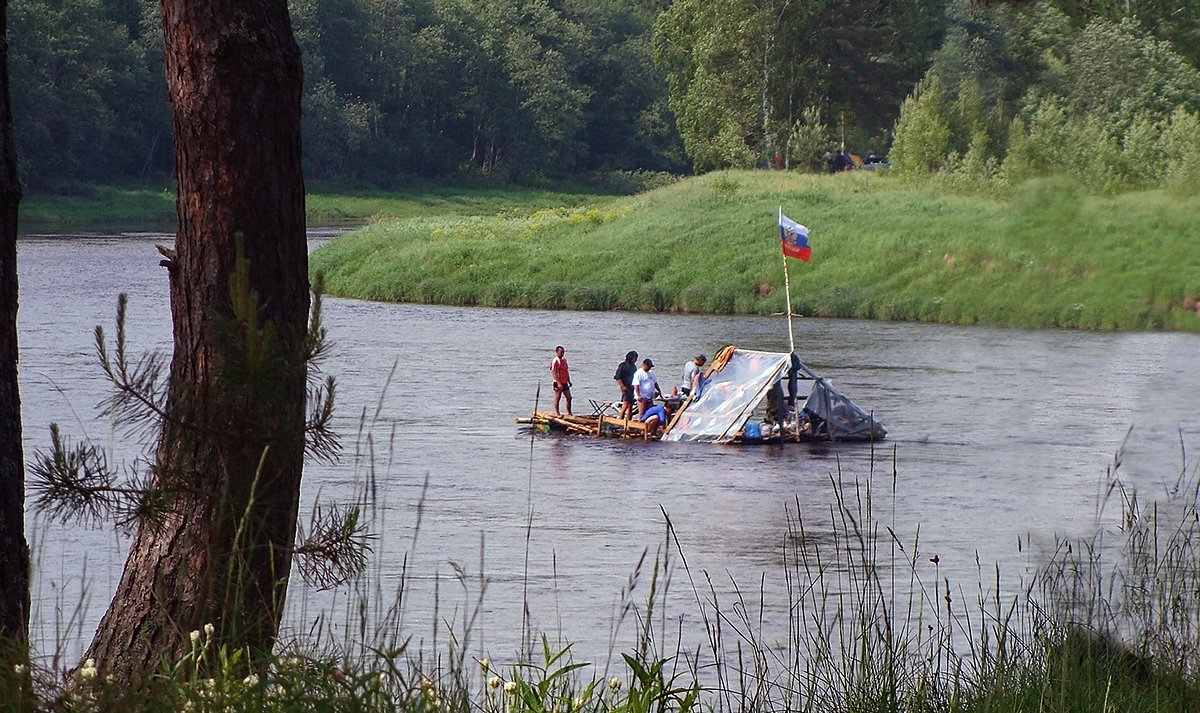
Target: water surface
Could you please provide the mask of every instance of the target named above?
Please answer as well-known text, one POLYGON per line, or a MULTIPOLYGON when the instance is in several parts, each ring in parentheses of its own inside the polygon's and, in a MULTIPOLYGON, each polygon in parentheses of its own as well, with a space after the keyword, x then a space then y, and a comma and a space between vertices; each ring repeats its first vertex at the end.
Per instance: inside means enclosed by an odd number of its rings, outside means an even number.
MULTIPOLYGON (((1200 392, 1200 336, 1187 334, 1118 334, 802 319, 794 323, 800 356, 888 427, 889 439, 875 450, 863 445, 821 444, 745 448, 537 436, 517 428, 513 419, 549 403, 548 366, 555 344, 566 346, 578 411, 586 411, 587 399, 614 399, 613 370, 630 348, 654 360, 660 380, 670 385, 695 353, 714 354, 723 344, 786 352, 788 330, 784 318, 557 312, 403 305, 327 299, 324 320, 336 348, 326 370, 338 379, 338 419, 347 449, 343 463, 306 470, 304 500, 351 500, 368 480, 359 423, 368 422, 379 505, 370 585, 383 601, 405 581, 405 627, 431 641, 439 620, 461 621, 487 583, 471 647, 501 658, 516 648, 525 601, 535 629, 573 641, 578 658, 604 659, 622 595, 643 552, 661 548, 668 516, 688 569, 676 558, 669 609, 694 639, 702 635, 689 573, 706 597, 706 574, 722 598, 739 588, 764 594, 767 627, 782 627, 786 608, 781 562, 789 515, 798 509, 813 533, 828 531, 834 479, 863 483, 874 472, 876 514, 903 537, 919 536, 921 575, 976 585, 978 561, 1017 580, 1037 559, 1019 539, 1041 543, 1094 531, 1097 495, 1114 454, 1124 444, 1123 476, 1150 496, 1161 492, 1178 476, 1200 436, 1195 398, 1200 392)), ((129 293, 128 339, 135 349, 170 349, 166 276, 153 245, 170 237, 129 235, 95 238, 26 238, 19 242, 21 381, 27 448, 44 446, 52 420, 74 438, 87 435, 130 459, 139 451, 94 410, 105 390, 94 356, 93 328, 112 329, 118 293, 129 293)), ((112 530, 59 525, 34 517, 29 526, 36 557, 33 635, 41 653, 75 654, 86 644, 118 580, 126 541, 112 530)), ((304 636, 318 620, 343 620, 350 595, 295 586, 289 599, 288 631, 304 636)), ((635 633, 627 620, 616 638, 624 646, 635 633)), ((648 585, 648 562, 637 585, 639 599, 648 585)))

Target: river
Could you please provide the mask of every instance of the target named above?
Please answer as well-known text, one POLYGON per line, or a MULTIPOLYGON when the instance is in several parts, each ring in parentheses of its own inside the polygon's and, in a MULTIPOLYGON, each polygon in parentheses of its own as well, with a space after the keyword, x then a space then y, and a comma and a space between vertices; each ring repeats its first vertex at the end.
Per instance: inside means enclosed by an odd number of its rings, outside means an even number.
MULTIPOLYGON (((352 500, 372 478, 376 488, 374 556, 361 592, 322 592, 297 583, 290 594, 285 634, 305 638, 315 631, 356 640, 357 597, 366 592, 368 627, 402 590, 401 626, 427 645, 440 646, 449 620, 477 654, 504 658, 516 649, 526 606, 532 628, 574 643, 576 658, 600 661, 637 633, 628 618, 613 632, 640 557, 664 546, 666 516, 674 526, 669 621, 682 621, 686 639, 703 638, 696 597, 729 596, 738 588, 764 601, 766 627, 782 626, 782 549, 797 507, 810 532, 827 530, 834 499, 831 477, 862 484, 874 470, 876 514, 903 539, 918 537, 924 576, 977 586, 979 566, 997 565, 1016 582, 1037 564, 1037 544, 1094 532, 1098 497, 1115 453, 1124 446, 1121 477, 1153 498, 1193 463, 1200 436, 1200 335, 1011 329, 797 318, 796 346, 805 362, 878 418, 890 432, 880 446, 826 444, 747 448, 532 436, 513 422, 533 409, 540 381, 542 406, 548 403, 547 366, 556 343, 566 346, 579 412, 590 398, 613 399, 612 372, 630 348, 654 360, 661 382, 672 384, 686 360, 728 344, 786 352, 788 339, 785 318, 454 308, 327 299, 323 319, 336 348, 325 369, 338 380, 338 423, 347 452, 339 464, 310 466, 305 475, 304 502, 352 500), (370 433, 373 457, 354 457, 366 444, 370 433)), ((169 236, 125 235, 92 237, 26 237, 19 241, 21 384, 27 452, 48 444, 48 423, 58 422, 72 439, 88 436, 128 460, 140 452, 95 410, 106 389, 94 355, 93 330, 99 324, 112 334, 118 293, 129 294, 128 339, 134 351, 170 349, 166 276, 153 245, 169 236)), ((67 663, 86 645, 120 575, 126 539, 109 528, 54 523, 31 512, 28 527, 35 556, 33 639, 39 655, 61 654, 67 663)), ((639 573, 632 600, 644 604, 650 561, 639 573)))

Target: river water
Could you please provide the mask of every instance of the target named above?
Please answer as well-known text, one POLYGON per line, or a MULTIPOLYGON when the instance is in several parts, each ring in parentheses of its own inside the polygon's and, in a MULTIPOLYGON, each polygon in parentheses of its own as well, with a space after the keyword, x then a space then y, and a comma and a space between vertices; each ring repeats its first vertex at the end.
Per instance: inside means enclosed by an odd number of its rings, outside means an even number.
MULTIPOLYGON (((1099 493, 1116 451, 1124 446, 1121 476, 1151 498, 1163 492, 1193 461, 1200 436, 1200 335, 1164 333, 1118 334, 808 319, 795 320, 797 348, 806 363, 886 424, 890 437, 878 447, 844 444, 746 448, 532 436, 513 421, 549 399, 546 369, 556 343, 566 346, 579 413, 590 399, 613 399, 612 371, 630 348, 654 360, 661 382, 671 384, 687 359, 729 343, 770 351, 788 350, 785 318, 557 312, 406 305, 327 299, 323 318, 336 349, 325 370, 337 377, 339 423, 347 453, 339 464, 311 466, 305 474, 305 501, 346 501, 374 483, 374 555, 363 590, 322 592, 297 583, 289 596, 286 633, 304 638, 315 632, 361 640, 360 615, 371 628, 400 591, 400 627, 428 646, 443 646, 448 626, 478 655, 505 657, 517 647, 526 610, 531 628, 574 643, 576 658, 598 660, 627 647, 636 628, 618 613, 630 585, 639 605, 648 591, 650 560, 635 575, 640 557, 664 546, 667 517, 674 527, 668 620, 681 623, 687 646, 703 635, 696 598, 729 597, 737 588, 763 603, 765 628, 784 626, 782 549, 797 508, 810 535, 829 529, 833 477, 862 485, 874 470, 876 514, 903 539, 919 539, 921 576, 978 586, 978 567, 997 565, 1016 582, 1037 564, 1037 544, 1094 532, 1099 493)), ((51 421, 73 438, 87 436, 129 459, 139 452, 94 409, 106 391, 93 351, 93 328, 113 329, 117 295, 129 294, 128 339, 134 350, 170 349, 166 276, 154 247, 170 236, 126 235, 101 237, 26 237, 19 242, 21 383, 27 449, 45 447, 51 421)), ((32 638, 40 654, 74 657, 87 643, 119 577, 126 540, 110 529, 56 524, 31 513, 28 527, 36 561, 32 638)))

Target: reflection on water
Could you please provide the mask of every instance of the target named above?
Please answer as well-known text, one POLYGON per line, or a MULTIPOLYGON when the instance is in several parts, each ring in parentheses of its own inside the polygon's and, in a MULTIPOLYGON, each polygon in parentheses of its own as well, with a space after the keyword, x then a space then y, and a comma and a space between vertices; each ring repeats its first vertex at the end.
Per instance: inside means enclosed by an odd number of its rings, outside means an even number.
MULTIPOLYGON (((338 411, 348 455, 340 465, 308 468, 304 498, 349 500, 366 481, 368 466, 355 458, 360 420, 369 422, 379 496, 373 586, 389 598, 407 572, 405 623, 420 640, 433 638, 435 597, 441 618, 459 621, 484 584, 455 579, 457 569, 486 575, 486 595, 474 645, 499 657, 516 647, 525 600, 535 629, 563 635, 581 659, 605 658, 623 590, 643 552, 665 546, 665 512, 689 569, 675 569, 669 608, 697 638, 702 635, 690 576, 706 600, 707 578, 724 598, 737 585, 764 596, 767 626, 782 627, 785 600, 782 565, 790 507, 818 537, 830 531, 831 480, 862 483, 874 472, 875 512, 905 539, 920 530, 920 550, 939 559, 925 575, 977 583, 976 562, 999 563, 1012 578, 1024 575, 1030 553, 1017 551, 1017 540, 1091 532, 1098 485, 1131 426, 1122 472, 1151 495, 1175 478, 1181 469, 1180 442, 1194 450, 1200 427, 1193 401, 1200 388, 1200 336, 1181 334, 1112 334, 801 319, 794 323, 801 357, 889 428, 889 440, 878 446, 813 444, 744 448, 531 436, 513 422, 533 409, 539 382, 546 405, 551 348, 566 345, 577 402, 614 398, 613 370, 630 348, 654 360, 661 382, 673 384, 687 359, 727 344, 786 352, 788 331, 782 318, 548 312, 384 304, 328 299, 324 318, 336 350, 326 369, 338 378, 338 411)), ((93 355, 93 327, 112 325, 118 293, 130 293, 128 334, 132 346, 170 348, 166 280, 150 236, 113 239, 26 239, 19 244, 21 373, 27 447, 45 444, 48 424, 57 420, 68 434, 110 444, 127 458, 137 453, 93 411, 104 389, 93 355)), ((86 643, 119 578, 124 541, 113 533, 33 520, 30 529, 37 555, 34 637, 43 654, 62 644, 69 654, 86 643)), ((297 584, 289 601, 288 629, 303 636, 320 615, 356 618, 348 594, 313 592, 297 584)), ((630 641, 635 633, 628 621, 617 641, 630 641)))

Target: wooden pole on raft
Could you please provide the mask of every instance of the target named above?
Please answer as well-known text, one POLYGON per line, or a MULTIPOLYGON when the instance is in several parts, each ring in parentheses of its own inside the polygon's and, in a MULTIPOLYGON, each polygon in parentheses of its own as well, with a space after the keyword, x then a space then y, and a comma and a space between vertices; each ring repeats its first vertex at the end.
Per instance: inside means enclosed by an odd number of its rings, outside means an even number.
MULTIPOLYGON (((787 315, 790 353, 795 353, 794 337, 792 321, 792 308, 790 294, 790 286, 787 262, 787 257, 781 249, 781 258, 783 262, 783 268, 785 280, 785 296, 787 304, 787 315)), ((783 217, 782 208, 780 205, 779 210, 779 219, 778 223, 782 232, 782 221, 783 217)))

